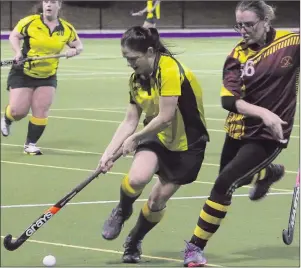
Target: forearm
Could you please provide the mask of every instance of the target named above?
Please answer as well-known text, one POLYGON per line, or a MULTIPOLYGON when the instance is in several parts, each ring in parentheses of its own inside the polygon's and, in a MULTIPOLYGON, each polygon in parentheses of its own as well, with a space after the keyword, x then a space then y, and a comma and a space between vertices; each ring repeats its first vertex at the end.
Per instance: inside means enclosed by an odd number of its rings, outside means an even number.
POLYGON ((237 99, 235 104, 238 113, 243 115, 252 117, 261 118, 265 114, 267 110, 265 108, 255 105, 249 103, 241 99, 237 99))
POLYGON ((158 116, 153 119, 152 119, 150 123, 145 126, 142 130, 136 133, 135 134, 135 135, 139 140, 145 138, 146 136, 150 136, 156 134, 160 132, 169 126, 171 122, 166 120, 163 117, 159 116, 158 116))
POLYGON ((76 49, 77 53, 78 56, 83 50, 83 45, 81 41, 79 40, 77 40, 72 42, 69 44, 69 47, 74 48, 76 49))
POLYGON ((137 127, 137 124, 133 123, 130 123, 126 121, 123 121, 119 126, 116 131, 110 143, 107 147, 105 151, 106 154, 111 155, 115 153, 121 146, 126 139, 134 133, 137 127))

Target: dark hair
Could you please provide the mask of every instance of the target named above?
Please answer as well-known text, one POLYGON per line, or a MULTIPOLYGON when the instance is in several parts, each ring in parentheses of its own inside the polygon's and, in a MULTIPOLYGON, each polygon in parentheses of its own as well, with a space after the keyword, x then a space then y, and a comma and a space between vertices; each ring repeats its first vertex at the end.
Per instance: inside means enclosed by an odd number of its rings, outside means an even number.
POLYGON ((127 30, 123 35, 121 41, 121 46, 126 46, 130 48, 132 50, 137 51, 142 53, 146 53, 149 47, 151 47, 156 51, 154 52, 158 52, 172 56, 174 54, 168 50, 165 45, 161 42, 159 34, 156 28, 144 28, 140 26, 134 26, 127 30))
POLYGON ((241 1, 236 7, 236 11, 239 10, 244 11, 249 10, 247 11, 252 11, 262 20, 266 19, 266 17, 269 21, 273 21, 271 20, 275 19, 275 8, 269 5, 264 1, 260 0, 261 1, 241 1))

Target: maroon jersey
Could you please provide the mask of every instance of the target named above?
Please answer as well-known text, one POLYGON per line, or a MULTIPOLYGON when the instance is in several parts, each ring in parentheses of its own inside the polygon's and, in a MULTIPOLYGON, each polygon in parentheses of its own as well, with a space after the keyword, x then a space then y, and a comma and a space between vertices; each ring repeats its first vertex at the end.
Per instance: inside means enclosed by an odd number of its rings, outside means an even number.
MULTIPOLYGON (((240 42, 232 51, 225 61, 223 72, 223 86, 221 92, 221 96, 234 96, 244 100, 249 103, 266 108, 276 114, 289 124, 283 126, 284 135, 284 139, 289 139, 293 126, 296 107, 297 92, 299 80, 300 62, 300 38, 299 34, 287 31, 282 31, 271 28, 267 38, 267 44, 263 47, 257 50, 252 46, 246 46, 245 42, 240 42)), ((238 139, 274 139, 271 133, 259 118, 248 117, 237 113, 230 112, 226 120, 225 128, 231 138, 238 139)))

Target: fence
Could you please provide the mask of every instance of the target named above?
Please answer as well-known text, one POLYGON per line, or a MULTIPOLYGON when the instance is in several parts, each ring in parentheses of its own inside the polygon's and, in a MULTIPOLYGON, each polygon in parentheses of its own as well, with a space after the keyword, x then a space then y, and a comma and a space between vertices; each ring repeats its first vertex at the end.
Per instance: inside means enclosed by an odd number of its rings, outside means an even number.
MULTIPOLYGON (((207 29, 218 28, 220 29, 231 28, 235 21, 234 11, 237 1, 162 1, 161 8, 161 13, 162 17, 158 24, 158 28, 163 29, 207 29)), ((63 10, 63 16, 74 25, 76 29, 85 30, 105 30, 124 29, 135 24, 142 24, 144 17, 130 17, 130 10, 139 10, 145 7, 145 1, 106 1, 105 3, 102 1, 81 1, 81 6, 73 2, 66 1, 63 10)), ((31 1, 1 1, 1 31, 10 31, 21 17, 31 14, 31 10, 34 3, 31 1)), ((274 23, 274 27, 299 28, 300 22, 300 1, 266 1, 277 7, 277 19, 274 23)))

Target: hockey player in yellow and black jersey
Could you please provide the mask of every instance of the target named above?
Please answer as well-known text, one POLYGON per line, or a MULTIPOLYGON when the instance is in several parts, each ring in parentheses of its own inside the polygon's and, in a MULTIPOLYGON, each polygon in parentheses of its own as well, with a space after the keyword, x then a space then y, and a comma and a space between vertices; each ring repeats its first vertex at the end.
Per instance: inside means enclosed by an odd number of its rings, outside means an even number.
POLYGON ((140 261, 141 249, 141 242, 147 233, 159 223, 164 214, 167 201, 182 185, 191 183, 196 180, 204 158, 206 144, 209 138, 206 128, 202 98, 202 90, 194 74, 191 70, 175 59, 165 46, 161 43, 158 32, 154 27, 148 29, 138 26, 126 31, 121 41, 122 52, 130 67, 135 70, 130 79, 130 100, 125 118, 118 128, 100 160, 99 171, 106 172, 112 165, 110 158, 121 147, 125 155, 131 152, 136 152, 129 173, 123 179, 120 190, 120 202, 112 212, 104 225, 102 234, 105 239, 110 240, 117 238, 125 221, 130 217, 133 211, 133 204, 140 195, 145 187, 152 179, 155 173, 159 177, 141 211, 137 222, 127 238, 123 257, 123 261, 132 263, 140 261), (144 128, 135 132, 142 112, 145 112, 144 128))
POLYGON ((210 195, 201 212, 193 235, 185 250, 184 266, 195 267, 205 265, 204 249, 209 239, 218 229, 230 206, 233 192, 239 187, 255 182, 249 194, 250 200, 258 200, 265 196, 272 184, 284 177, 284 166, 271 163, 288 144, 293 126, 296 104, 296 98, 299 79, 300 57, 300 35, 292 32, 272 29, 270 22, 275 17, 273 8, 263 1, 242 1, 236 7, 236 22, 235 29, 242 34, 243 40, 232 51, 225 61, 223 72, 223 84, 221 92, 221 99, 223 108, 229 111, 225 127, 227 132, 221 156, 219 174, 210 195))
MULTIPOLYGON (((26 117, 31 108, 32 114, 28 127, 28 132, 24 147, 24 153, 32 155, 41 155, 41 151, 36 145, 44 130, 47 124, 47 120, 49 110, 52 103, 57 85, 57 79, 56 75, 59 61, 56 57, 51 59, 39 60, 13 65, 8 76, 7 87, 9 91, 9 103, 5 110, 5 114, 1 121, 1 129, 2 135, 6 137, 10 134, 10 128, 12 123, 26 117)), ((55 0, 41 1, 43 13, 25 17, 19 21, 10 35, 9 40, 15 54, 15 59, 18 63, 23 58, 45 56, 59 54, 66 45, 70 47, 66 52, 66 58, 75 56, 81 53, 83 46, 73 26, 65 20, 58 17, 61 6, 61 1, 55 0), (20 46, 23 39, 23 47, 20 46)))
POLYGON ((157 21, 160 19, 161 15, 161 2, 163 1, 158 0, 152 1, 154 0, 148 0, 150 1, 146 1, 146 6, 143 10, 133 13, 132 12, 132 16, 143 16, 145 12, 146 14, 146 18, 143 25, 144 28, 155 28, 156 26, 157 21))

